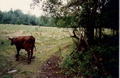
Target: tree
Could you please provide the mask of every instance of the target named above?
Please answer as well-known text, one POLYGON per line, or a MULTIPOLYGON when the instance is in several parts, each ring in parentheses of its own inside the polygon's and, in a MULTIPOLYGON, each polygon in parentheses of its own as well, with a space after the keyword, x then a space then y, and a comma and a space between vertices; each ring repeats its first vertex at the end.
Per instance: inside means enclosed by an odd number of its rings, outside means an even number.
POLYGON ((119 28, 119 0, 113 1, 115 0, 110 0, 107 5, 106 7, 105 5, 105 9, 101 10, 105 13, 106 17, 107 20, 105 24, 106 26, 104 27, 108 28, 111 28, 113 31, 113 35, 115 30, 117 35, 118 34, 119 28))
POLYGON ((11 17, 9 13, 4 12, 4 14, 2 20, 3 24, 7 24, 5 23, 10 24, 11 17))
POLYGON ((41 24, 46 25, 48 22, 48 18, 46 16, 42 16, 40 17, 41 23, 41 24))
MULTIPOLYGON (((95 42, 93 42, 94 40, 94 28, 96 27, 97 19, 99 18, 96 18, 98 14, 98 10, 99 11, 101 12, 101 8, 104 8, 102 7, 106 5, 104 4, 108 2, 105 0, 66 0, 67 4, 66 5, 64 0, 46 0, 48 1, 44 2, 43 7, 42 5, 43 10, 49 13, 50 13, 51 16, 54 17, 56 25, 60 27, 70 27, 75 29, 78 28, 80 29, 81 27, 85 28, 86 36, 87 36, 89 40, 89 44, 90 42, 91 44, 95 42)), ((77 33, 73 31, 74 32, 74 36, 72 37, 76 37, 74 38, 79 39, 79 37, 77 37, 77 34, 78 32, 77 33)), ((35 2, 36 4, 40 2, 40 0, 34 0, 34 4, 35 2)), ((80 30, 76 30, 78 31, 80 30)))
MULTIPOLYGON (((38 17, 37 17, 34 15, 27 14, 23 14, 21 10, 17 9, 19 10, 14 10, 13 12, 12 8, 10 11, 6 12, 4 12, 0 11, 0 23, 3 24, 1 23, 6 24, 18 24, 31 25, 38 25, 40 21, 37 21, 38 17)), ((47 20, 49 20, 48 18, 47 20)), ((47 18, 47 17, 46 16, 46 18, 47 18)))
MULTIPOLYGON (((118 6, 119 6, 118 2, 120 1, 116 0, 118 1, 110 0, 47 0, 45 1, 47 2, 43 1, 44 5, 43 3, 42 7, 44 11, 49 13, 50 16, 54 18, 53 22, 59 27, 70 27, 74 29, 83 27, 85 30, 86 35, 88 38, 89 43, 94 43, 94 28, 99 29, 99 41, 100 43, 102 32, 102 28, 111 28, 118 31, 118 23, 119 25, 118 18, 119 12, 118 6), (114 17, 111 17, 112 16, 114 17)), ((33 0, 35 4, 38 4, 42 1, 40 0, 33 0)), ((76 33, 74 34, 77 34, 73 37, 77 38, 77 39, 80 37, 75 37, 78 34, 76 33)))
MULTIPOLYGON (((66 72, 68 72, 65 74, 76 74, 76 76, 83 74, 92 77, 96 76, 96 75, 101 77, 102 76, 109 75, 107 74, 108 72, 114 77, 118 77, 118 67, 119 69, 118 62, 118 37, 116 37, 116 36, 110 39, 110 37, 108 38, 104 38, 106 39, 105 42, 98 45, 93 45, 92 50, 89 46, 87 47, 83 45, 86 43, 85 38, 80 36, 81 27, 85 29, 85 33, 89 40, 89 43, 94 43, 94 30, 95 28, 99 30, 99 41, 95 43, 99 43, 101 41, 102 35, 102 28, 110 28, 114 30, 118 30, 119 26, 118 24, 119 12, 118 8, 119 4, 117 3, 120 1, 108 0, 65 0, 67 1, 65 5, 65 3, 64 0, 46 0, 43 5, 42 7, 44 11, 48 12, 54 19, 55 24, 59 27, 68 27, 73 28, 73 36, 70 36, 76 38, 78 41, 75 49, 68 57, 65 61, 64 65, 63 67, 67 68, 66 72), (83 38, 85 42, 83 44, 83 40, 82 40, 83 38), (82 50, 80 49, 84 47, 86 47, 82 50), (111 45, 111 41, 113 42, 111 45), (112 67, 112 69, 109 68, 112 67), (110 70, 111 72, 111 73, 109 72, 110 70), (112 44, 115 43, 114 45, 112 44), (88 49, 89 47, 89 51, 88 49), (114 71, 115 69, 115 73, 114 71)), ((40 0, 33 0, 35 4, 39 4, 40 2, 40 0)))
POLYGON ((1 10, 0 13, 0 25, 2 22, 3 14, 1 10))
POLYGON ((37 25, 36 17, 35 16, 31 16, 30 19, 30 24, 33 25, 37 25))

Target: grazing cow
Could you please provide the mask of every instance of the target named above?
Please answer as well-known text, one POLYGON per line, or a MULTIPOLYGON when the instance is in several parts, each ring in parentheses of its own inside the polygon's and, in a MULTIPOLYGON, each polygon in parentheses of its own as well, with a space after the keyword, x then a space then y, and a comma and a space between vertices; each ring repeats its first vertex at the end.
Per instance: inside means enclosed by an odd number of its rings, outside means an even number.
POLYGON ((18 62, 19 58, 19 52, 21 49, 25 49, 28 53, 28 64, 31 63, 31 60, 33 56, 33 50, 35 46, 35 38, 32 36, 18 36, 20 37, 13 38, 9 38, 10 41, 11 39, 11 45, 14 45, 15 44, 17 50, 16 59, 18 62))

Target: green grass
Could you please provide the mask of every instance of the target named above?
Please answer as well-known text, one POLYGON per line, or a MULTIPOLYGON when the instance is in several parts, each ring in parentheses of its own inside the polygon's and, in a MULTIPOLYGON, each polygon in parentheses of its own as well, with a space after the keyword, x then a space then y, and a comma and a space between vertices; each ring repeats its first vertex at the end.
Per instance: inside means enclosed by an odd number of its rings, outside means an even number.
MULTIPOLYGON (((14 77, 20 78, 33 77, 38 75, 40 70, 41 69, 39 69, 42 64, 44 64, 44 62, 54 54, 57 52, 59 52, 60 55, 63 59, 67 57, 67 55, 69 55, 73 48, 72 44, 73 44, 72 40, 69 35, 69 32, 66 32, 68 29, 59 28, 53 27, 40 27, 40 28, 36 26, 18 25, 0 24, 0 56, 0 77, 4 77, 3 78, 7 76, 9 77, 10 76, 11 78, 11 75, 14 77), (15 46, 11 46, 10 44, 10 40, 9 42, 8 37, 15 37, 23 35, 33 35, 35 37, 36 41, 35 46, 36 44, 37 49, 38 50, 34 52, 35 59, 33 59, 31 64, 28 65, 27 62, 27 55, 25 50, 21 50, 20 55, 21 60, 19 61, 14 61, 16 60, 15 58, 16 50, 15 46), (11 74, 8 74, 7 71, 14 69, 18 70, 18 72, 11 74)), ((71 29, 70 28, 69 31, 71 31, 71 29)))

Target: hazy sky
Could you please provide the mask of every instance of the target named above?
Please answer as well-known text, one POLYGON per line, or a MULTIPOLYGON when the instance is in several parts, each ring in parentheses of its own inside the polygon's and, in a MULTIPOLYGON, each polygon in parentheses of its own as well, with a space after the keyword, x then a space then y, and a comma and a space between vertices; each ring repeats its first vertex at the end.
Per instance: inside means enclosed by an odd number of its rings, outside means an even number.
POLYGON ((32 2, 32 0, 0 0, 0 10, 3 11, 8 11, 12 9, 13 10, 19 9, 24 13, 26 14, 29 13, 33 15, 39 16, 43 14, 43 12, 44 11, 40 10, 40 8, 36 6, 33 10, 32 8, 31 10, 30 5, 32 2))

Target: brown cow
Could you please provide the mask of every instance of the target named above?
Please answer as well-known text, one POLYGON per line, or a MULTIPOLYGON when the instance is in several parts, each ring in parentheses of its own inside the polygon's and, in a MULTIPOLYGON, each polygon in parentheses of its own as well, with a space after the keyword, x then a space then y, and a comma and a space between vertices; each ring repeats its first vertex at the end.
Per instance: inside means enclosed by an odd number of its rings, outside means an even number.
POLYGON ((9 38, 10 41, 11 39, 11 45, 14 45, 15 44, 17 50, 16 59, 18 62, 19 58, 19 52, 21 49, 25 49, 28 53, 28 64, 31 63, 31 60, 33 56, 33 50, 35 46, 35 38, 32 36, 18 36, 20 37, 13 38, 9 38))

